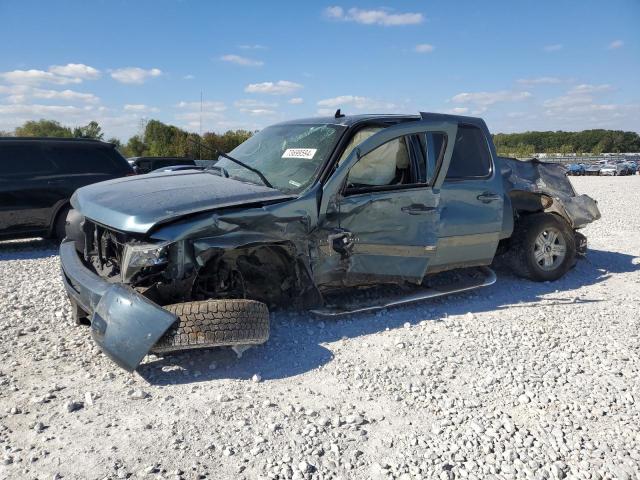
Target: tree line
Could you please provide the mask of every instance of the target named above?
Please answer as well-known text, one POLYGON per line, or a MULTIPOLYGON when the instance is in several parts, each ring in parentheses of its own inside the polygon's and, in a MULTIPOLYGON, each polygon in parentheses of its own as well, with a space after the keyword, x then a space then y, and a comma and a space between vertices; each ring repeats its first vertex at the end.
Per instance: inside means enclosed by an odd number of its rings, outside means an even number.
POLYGON ((72 127, 65 126, 56 121, 43 119, 36 121, 28 121, 11 132, 0 132, 0 136, 43 137, 84 138, 104 140, 115 145, 125 157, 142 156, 163 156, 213 159, 213 151, 228 152, 251 136, 252 132, 245 130, 229 130, 222 134, 207 132, 201 136, 164 123, 157 120, 151 120, 144 125, 143 131, 133 136, 125 143, 114 137, 105 140, 102 128, 97 121, 91 121, 86 126, 72 127))
POLYGON ((557 153, 566 154, 570 153, 583 154, 589 153, 598 155, 605 152, 610 153, 640 152, 640 137, 639 133, 614 130, 594 129, 577 132, 555 131, 530 131, 522 133, 500 134, 493 135, 493 139, 499 154, 506 155, 528 156, 537 153, 557 153))
MULTIPOLYGON (((555 131, 530 131, 522 133, 498 134, 492 135, 498 154, 522 157, 530 156, 536 153, 553 153, 600 154, 604 152, 618 153, 627 152, 640 152, 640 137, 639 133, 614 130, 595 129, 577 132, 555 131)), ((211 158, 213 154, 212 150, 228 152, 250 137, 254 133, 246 130, 229 130, 222 134, 207 132, 201 136, 164 123, 157 120, 149 120, 139 134, 132 136, 125 144, 115 137, 105 140, 114 143, 124 156, 168 156, 198 158, 211 158)), ((103 140, 104 134, 98 122, 92 121, 86 125, 72 128, 55 121, 42 119, 37 121, 28 121, 13 132, 0 132, 0 135, 91 138, 103 140)))

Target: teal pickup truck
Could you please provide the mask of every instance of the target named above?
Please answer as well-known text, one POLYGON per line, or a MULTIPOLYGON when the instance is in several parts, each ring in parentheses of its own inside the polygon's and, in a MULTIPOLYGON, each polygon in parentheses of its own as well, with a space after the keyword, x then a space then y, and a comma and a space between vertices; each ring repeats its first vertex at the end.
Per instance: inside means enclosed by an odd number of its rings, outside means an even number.
POLYGON ((338 111, 334 117, 296 120, 267 127, 229 153, 219 153, 215 164, 204 170, 166 172, 109 181, 81 188, 75 193, 60 254, 64 283, 79 323, 90 324, 94 339, 113 360, 127 370, 135 369, 146 353, 228 345, 251 345, 265 342, 269 335, 268 307, 279 306, 309 310, 321 315, 335 315, 385 307, 483 286, 496 281, 490 265, 500 254, 518 275, 537 281, 553 281, 567 272, 586 249, 586 238, 577 231, 600 216, 595 200, 575 193, 561 165, 498 157, 485 123, 482 119, 438 114, 344 116, 338 111))

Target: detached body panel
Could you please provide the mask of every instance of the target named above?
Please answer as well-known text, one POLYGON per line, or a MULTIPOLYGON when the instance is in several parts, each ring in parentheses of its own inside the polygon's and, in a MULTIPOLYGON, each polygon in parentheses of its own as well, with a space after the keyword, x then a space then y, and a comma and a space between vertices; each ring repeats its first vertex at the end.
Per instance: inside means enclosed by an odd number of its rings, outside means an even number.
POLYGON ((101 349, 116 363, 126 370, 133 371, 152 347, 175 321, 177 317, 136 292, 132 288, 119 284, 110 284, 86 268, 79 258, 73 242, 66 242, 61 245, 60 254, 64 285, 68 294, 82 310, 91 316, 92 336, 101 349))

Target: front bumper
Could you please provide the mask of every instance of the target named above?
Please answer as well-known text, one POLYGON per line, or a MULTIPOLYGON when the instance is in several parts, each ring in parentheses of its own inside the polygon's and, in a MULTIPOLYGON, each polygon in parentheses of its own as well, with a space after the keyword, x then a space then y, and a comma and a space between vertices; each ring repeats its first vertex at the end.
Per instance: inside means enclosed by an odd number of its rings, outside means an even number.
POLYGON ((61 244, 60 251, 60 259, 64 286, 70 298, 84 311, 90 315, 92 336, 101 349, 117 364, 128 371, 133 371, 151 348, 178 318, 138 293, 130 287, 119 283, 110 283, 86 268, 79 257, 74 242, 68 241, 61 244))

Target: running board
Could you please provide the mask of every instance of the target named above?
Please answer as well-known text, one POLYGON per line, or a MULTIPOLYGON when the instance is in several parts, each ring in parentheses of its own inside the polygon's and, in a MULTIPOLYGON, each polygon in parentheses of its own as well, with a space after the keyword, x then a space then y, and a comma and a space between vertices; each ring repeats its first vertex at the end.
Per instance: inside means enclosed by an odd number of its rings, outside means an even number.
POLYGON ((495 283, 497 278, 495 272, 491 269, 487 267, 478 267, 473 270, 481 274, 479 278, 473 278, 466 282, 460 282, 455 284, 427 287, 418 287, 417 291, 409 294, 392 298, 382 298, 380 303, 361 307, 350 308, 349 306, 331 305, 316 309, 310 310, 310 312, 322 316, 337 316, 372 311, 395 306, 408 304, 424 300, 448 295, 462 292, 491 285, 495 283))

